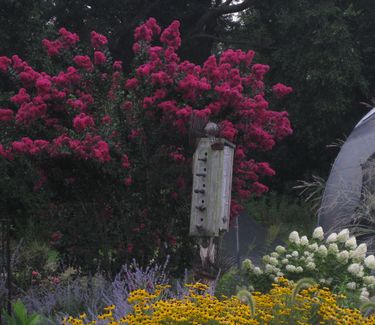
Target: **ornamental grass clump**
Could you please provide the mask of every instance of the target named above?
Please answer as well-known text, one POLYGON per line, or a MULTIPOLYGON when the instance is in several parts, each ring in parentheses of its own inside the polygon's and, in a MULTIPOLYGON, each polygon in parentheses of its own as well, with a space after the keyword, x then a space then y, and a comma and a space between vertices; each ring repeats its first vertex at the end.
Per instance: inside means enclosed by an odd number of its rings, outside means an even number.
POLYGON ((350 299, 352 303, 365 302, 375 293, 375 278, 371 273, 375 268, 375 258, 372 254, 366 257, 367 247, 365 243, 357 245, 356 238, 351 236, 348 229, 344 229, 338 234, 332 233, 325 239, 322 228, 318 227, 314 231, 310 240, 305 236, 300 237, 297 231, 290 232, 289 238, 285 246, 277 246, 275 251, 263 257, 263 265, 257 267, 248 259, 243 262, 242 271, 245 278, 245 282, 256 289, 265 290, 270 283, 269 280, 273 280, 280 276, 284 276, 293 281, 297 281, 302 278, 308 277, 313 279, 319 283, 328 287, 336 293, 345 293, 350 299))
POLYGON ((269 293, 263 294, 259 292, 247 293, 247 302, 252 301, 250 304, 243 302, 237 296, 217 298, 206 292, 208 287, 200 283, 188 285, 189 291, 186 295, 179 299, 163 298, 162 293, 165 287, 160 285, 152 294, 142 289, 134 291, 128 296, 128 303, 132 305, 132 312, 117 319, 113 316, 116 305, 109 306, 95 319, 87 319, 86 314, 76 318, 70 317, 66 318, 63 324, 68 325, 98 324, 109 325, 126 324, 130 325, 141 324, 268 324, 357 324, 375 324, 375 315, 367 317, 363 316, 359 309, 342 307, 341 302, 346 296, 335 294, 327 288, 314 285, 312 281, 304 279, 298 287, 284 278, 278 278, 278 282, 273 284, 269 293), (303 288, 308 284, 308 288, 303 288))

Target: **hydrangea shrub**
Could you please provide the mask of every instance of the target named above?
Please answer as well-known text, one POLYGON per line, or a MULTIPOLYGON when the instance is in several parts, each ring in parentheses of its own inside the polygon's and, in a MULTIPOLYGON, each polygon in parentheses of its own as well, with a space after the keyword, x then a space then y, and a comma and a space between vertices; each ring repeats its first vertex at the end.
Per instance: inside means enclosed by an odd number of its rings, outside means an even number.
POLYGON ((354 236, 350 236, 349 229, 344 229, 338 234, 332 233, 325 239, 322 227, 318 227, 314 231, 310 239, 305 236, 299 236, 298 232, 294 231, 290 233, 289 238, 285 246, 280 245, 276 247, 275 251, 263 257, 263 264, 260 266, 256 266, 248 259, 243 261, 243 270, 247 277, 250 284, 254 286, 259 283, 267 284, 271 279, 271 282, 280 276, 284 276, 289 279, 295 281, 307 277, 312 278, 322 285, 329 287, 335 292, 345 293, 349 295, 356 296, 362 301, 368 301, 370 297, 374 295, 375 291, 375 277, 371 274, 375 269, 375 257, 371 255, 366 256, 367 251, 367 247, 365 243, 358 245, 354 236))

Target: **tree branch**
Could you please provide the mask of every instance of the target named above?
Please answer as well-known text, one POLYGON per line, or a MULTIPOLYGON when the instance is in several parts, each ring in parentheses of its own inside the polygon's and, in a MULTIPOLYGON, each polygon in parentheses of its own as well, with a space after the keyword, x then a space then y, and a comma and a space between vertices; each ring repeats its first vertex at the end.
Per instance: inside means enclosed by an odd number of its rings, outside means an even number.
POLYGON ((194 29, 193 33, 202 31, 204 26, 208 24, 211 20, 216 18, 219 16, 226 14, 238 12, 246 9, 250 7, 255 1, 256 0, 244 0, 244 1, 240 3, 235 5, 231 5, 232 1, 233 0, 226 0, 223 5, 216 7, 214 7, 209 10, 204 14, 202 16, 198 21, 195 28, 194 29))
MULTIPOLYGON (((224 43, 238 44, 247 45, 254 45, 254 43, 246 41, 240 40, 235 40, 223 37, 213 35, 209 34, 201 33, 200 34, 196 34, 191 36, 190 39, 201 38, 205 38, 224 43)), ((276 47, 266 46, 263 45, 262 48, 265 49, 269 50, 270 49, 276 49, 276 47)))

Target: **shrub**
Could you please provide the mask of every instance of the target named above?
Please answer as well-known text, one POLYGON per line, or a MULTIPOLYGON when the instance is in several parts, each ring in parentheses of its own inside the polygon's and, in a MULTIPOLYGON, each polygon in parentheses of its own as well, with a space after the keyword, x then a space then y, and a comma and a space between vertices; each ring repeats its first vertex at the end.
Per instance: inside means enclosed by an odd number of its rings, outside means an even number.
POLYGON ((59 29, 59 36, 53 40, 42 40, 50 59, 46 71, 37 71, 15 54, 11 58, 0 56, 0 73, 11 94, 0 101, 0 159, 11 161, 28 160, 39 176, 31 190, 48 193, 46 203, 39 218, 47 223, 45 236, 53 238, 58 231, 61 236, 55 244, 66 260, 74 256, 70 262, 92 270, 99 262, 102 267, 113 272, 125 259, 129 262, 134 255, 144 265, 148 260, 175 252, 181 257, 176 263, 187 264, 190 256, 186 252, 191 246, 186 218, 189 209, 191 181, 190 165, 195 141, 189 141, 189 131, 198 126, 198 135, 208 121, 216 122, 220 128, 220 136, 236 143, 233 185, 232 215, 236 216, 240 208, 239 200, 264 192, 268 189, 261 181, 262 176, 272 176, 275 172, 267 162, 256 160, 255 152, 271 150, 277 141, 292 133, 286 111, 269 110, 269 101, 290 93, 292 89, 281 84, 266 88, 265 79, 269 66, 253 62, 254 51, 226 50, 218 57, 210 56, 202 66, 180 60, 177 54, 181 41, 178 20, 163 30, 152 17, 135 30, 134 59, 131 71, 124 73, 120 61, 113 60, 107 46, 107 37, 91 31, 91 49, 79 48, 79 37, 63 28, 59 29), (159 42, 157 46, 151 44, 154 40, 159 42))
POLYGON ((314 230, 311 240, 304 236, 300 237, 297 231, 290 233, 286 246, 277 246, 274 252, 263 257, 263 265, 260 267, 255 265, 248 259, 243 262, 242 271, 246 279, 244 282, 249 284, 258 289, 265 289, 279 276, 284 276, 291 280, 295 281, 306 277, 310 277, 316 280, 317 282, 330 288, 337 293, 344 293, 352 299, 359 299, 363 301, 368 301, 370 295, 374 294, 375 290, 375 277, 371 274, 375 267, 375 258, 372 254, 366 257, 367 247, 364 243, 357 245, 355 236, 350 237, 348 229, 345 229, 338 234, 332 233, 325 240, 322 228, 319 227, 314 230))

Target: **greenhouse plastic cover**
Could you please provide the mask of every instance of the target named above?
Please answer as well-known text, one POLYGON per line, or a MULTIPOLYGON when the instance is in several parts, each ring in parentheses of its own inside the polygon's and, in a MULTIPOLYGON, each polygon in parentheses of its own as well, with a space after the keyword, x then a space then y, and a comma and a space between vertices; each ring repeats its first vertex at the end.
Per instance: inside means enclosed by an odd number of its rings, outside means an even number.
POLYGON ((322 202, 318 216, 318 223, 327 232, 337 231, 349 227, 356 222, 355 217, 361 205, 361 200, 368 194, 375 195, 375 108, 373 108, 355 127, 343 145, 334 163, 323 195, 322 202))

